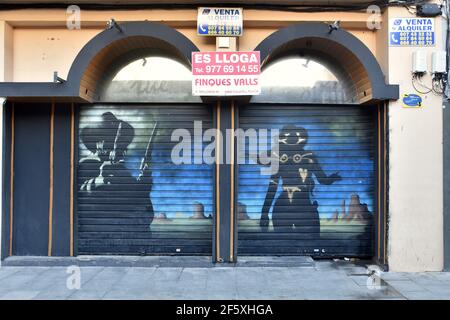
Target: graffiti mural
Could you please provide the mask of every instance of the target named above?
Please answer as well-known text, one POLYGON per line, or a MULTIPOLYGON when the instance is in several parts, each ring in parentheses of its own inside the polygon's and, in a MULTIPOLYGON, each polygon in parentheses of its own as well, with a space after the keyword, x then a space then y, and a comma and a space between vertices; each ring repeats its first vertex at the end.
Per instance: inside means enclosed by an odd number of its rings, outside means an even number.
POLYGON ((281 193, 277 198, 273 205, 272 214, 272 221, 273 227, 276 232, 292 232, 299 228, 303 228, 302 234, 313 237, 320 232, 320 228, 318 208, 318 202, 312 200, 315 183, 314 176, 320 184, 329 185, 342 179, 337 172, 328 176, 322 169, 314 153, 303 149, 307 143, 308 136, 307 132, 304 128, 293 125, 283 126, 278 140, 279 146, 279 154, 273 152, 272 156, 279 161, 279 169, 277 173, 271 176, 267 193, 263 206, 260 224, 263 228, 269 226, 269 211, 273 202, 278 185, 281 184, 281 193))
MULTIPOLYGON (((151 161, 150 157, 154 130, 150 136, 148 145, 142 158, 138 176, 134 177, 131 172, 125 165, 126 153, 129 145, 132 141, 134 137, 134 128, 127 122, 116 118, 110 111, 102 113, 100 121, 88 125, 81 130, 80 137, 82 143, 89 150, 90 154, 80 159, 80 167, 84 167, 88 168, 88 175, 84 177, 84 181, 81 185, 80 190, 86 192, 90 197, 94 199, 108 193, 120 190, 123 184, 133 185, 137 189, 133 195, 136 196, 135 209, 141 215, 137 218, 141 223, 149 225, 152 223, 154 215, 153 206, 149 195, 152 188, 150 165, 151 161), (106 130, 115 132, 115 135, 105 134, 106 130)), ((153 128, 156 129, 156 122, 153 128)))
MULTIPOLYGON (((344 106, 329 107, 317 106, 290 106, 250 105, 243 109, 240 116, 243 129, 252 128, 279 129, 279 151, 261 150, 257 151, 271 153, 273 157, 279 160, 279 171, 269 176, 261 174, 261 164, 248 161, 239 167, 238 224, 239 253, 244 254, 301 254, 331 256, 370 256, 372 252, 374 200, 374 158, 375 150, 373 112, 368 108, 344 106)), ((256 152, 251 146, 247 145, 248 152, 256 152)))
MULTIPOLYGON (((197 164, 187 164, 175 165, 171 159, 171 151, 176 142, 171 142, 171 132, 180 127, 193 132, 193 124, 195 120, 203 121, 204 131, 211 127, 212 123, 210 111, 203 106, 163 106, 159 107, 98 105, 82 108, 80 114, 78 180, 78 217, 79 253, 92 254, 116 253, 121 254, 210 254, 213 210, 212 191, 212 170, 209 165, 197 164)), ((192 145, 192 154, 201 146, 192 145)))

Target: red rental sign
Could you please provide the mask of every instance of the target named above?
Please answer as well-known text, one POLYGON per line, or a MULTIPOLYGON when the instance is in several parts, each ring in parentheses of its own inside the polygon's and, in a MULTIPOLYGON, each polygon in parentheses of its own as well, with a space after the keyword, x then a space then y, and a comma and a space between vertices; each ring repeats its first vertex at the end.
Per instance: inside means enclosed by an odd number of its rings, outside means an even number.
POLYGON ((202 96, 224 96, 247 95, 255 95, 260 94, 260 83, 259 79, 260 73, 260 54, 257 50, 252 52, 192 52, 192 72, 193 76, 192 85, 192 91, 193 95, 202 96))

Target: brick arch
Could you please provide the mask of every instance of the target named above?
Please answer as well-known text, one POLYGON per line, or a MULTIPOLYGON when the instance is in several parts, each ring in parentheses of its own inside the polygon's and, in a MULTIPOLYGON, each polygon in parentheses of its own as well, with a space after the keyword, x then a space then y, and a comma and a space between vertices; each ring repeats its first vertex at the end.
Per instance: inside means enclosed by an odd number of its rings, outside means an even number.
POLYGON ((161 24, 150 22, 130 22, 120 24, 121 31, 115 28, 113 28, 103 31, 87 43, 76 57, 69 71, 67 83, 71 90, 71 94, 87 101, 95 101, 98 97, 99 84, 110 74, 110 68, 117 62, 123 63, 124 56, 131 60, 145 54, 146 50, 158 50, 176 58, 183 63, 190 65, 191 61, 191 53, 199 49, 186 37, 174 29, 161 24))
POLYGON ((383 100, 398 99, 399 95, 399 90, 398 85, 392 85, 386 84, 384 75, 376 59, 369 49, 357 38, 347 31, 340 29, 329 33, 329 28, 327 24, 323 23, 299 23, 279 30, 275 32, 262 41, 254 50, 261 52, 262 67, 288 52, 305 50, 318 53, 323 61, 324 57, 329 63, 334 64, 344 71, 351 83, 350 85, 355 89, 357 99, 359 103, 364 103, 383 100))

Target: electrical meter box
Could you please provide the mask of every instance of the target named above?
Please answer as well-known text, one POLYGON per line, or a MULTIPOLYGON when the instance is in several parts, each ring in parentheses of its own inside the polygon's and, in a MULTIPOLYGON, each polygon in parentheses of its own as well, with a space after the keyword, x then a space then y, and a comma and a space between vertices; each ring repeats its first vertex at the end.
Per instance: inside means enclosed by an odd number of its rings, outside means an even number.
POLYGON ((420 50, 412 52, 412 73, 418 74, 422 74, 427 72, 427 56, 426 51, 420 50))
POLYGON ((432 53, 432 66, 431 71, 433 74, 440 73, 445 73, 447 72, 446 67, 446 52, 442 50, 440 51, 436 51, 432 53))

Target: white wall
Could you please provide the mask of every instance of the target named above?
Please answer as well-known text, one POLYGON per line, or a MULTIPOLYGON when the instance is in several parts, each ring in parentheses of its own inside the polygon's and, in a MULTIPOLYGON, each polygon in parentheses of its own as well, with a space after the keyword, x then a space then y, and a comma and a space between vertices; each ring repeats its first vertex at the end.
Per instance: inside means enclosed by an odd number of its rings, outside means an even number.
MULTIPOLYGON (((388 262, 391 271, 439 271, 443 269, 443 158, 442 97, 431 93, 423 95, 424 105, 422 109, 411 109, 403 108, 401 100, 389 102, 389 185, 388 262)), ((441 36, 442 18, 436 18, 436 46, 427 48, 389 47, 388 53, 389 83, 400 85, 400 96, 407 93, 416 93, 412 86, 411 79, 411 56, 413 49, 425 50, 428 55, 428 65, 431 66, 431 53, 436 50, 441 50, 445 47, 441 36)), ((413 17, 404 7, 389 8, 388 17, 413 17)), ((422 81, 431 86, 431 77, 427 74, 422 81)))
POLYGON ((96 29, 91 29, 73 30, 58 28, 39 28, 35 29, 21 28, 16 28, 14 31, 14 48, 13 81, 20 82, 49 82, 53 81, 53 72, 58 71, 59 76, 66 79, 70 67, 78 53, 85 44, 102 30, 96 29))

